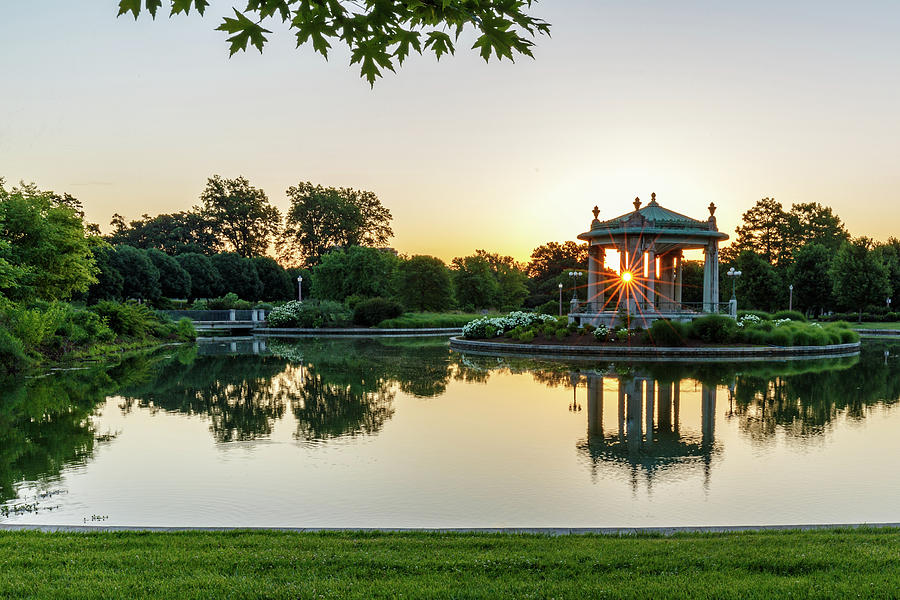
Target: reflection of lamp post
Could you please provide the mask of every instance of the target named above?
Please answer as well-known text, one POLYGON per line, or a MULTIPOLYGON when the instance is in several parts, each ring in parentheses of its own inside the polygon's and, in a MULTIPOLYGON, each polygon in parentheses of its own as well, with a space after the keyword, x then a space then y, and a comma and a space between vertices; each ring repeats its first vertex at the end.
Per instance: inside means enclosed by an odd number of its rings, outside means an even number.
POLYGON ((302 301, 302 276, 298 275, 297 279, 298 285, 298 301, 302 301))
POLYGON ((570 381, 573 386, 573 403, 569 406, 569 410, 573 412, 581 411, 581 407, 577 400, 577 387, 580 380, 580 374, 573 372, 570 376, 570 381))
POLYGON ((794 286, 791 283, 789 286, 789 310, 792 310, 792 298, 794 286))
POLYGON ((561 282, 558 284, 559 292, 559 316, 562 316, 562 295, 563 285, 561 282))
POLYGON ((732 300, 736 300, 735 289, 735 285, 737 277, 741 276, 742 272, 731 267, 726 275, 732 278, 732 300))

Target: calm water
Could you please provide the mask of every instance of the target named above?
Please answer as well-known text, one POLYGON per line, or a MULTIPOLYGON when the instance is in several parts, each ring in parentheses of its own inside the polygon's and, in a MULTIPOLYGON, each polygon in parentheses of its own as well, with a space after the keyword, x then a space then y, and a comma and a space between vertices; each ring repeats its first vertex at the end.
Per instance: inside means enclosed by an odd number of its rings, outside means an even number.
POLYGON ((900 409, 900 343, 866 342, 860 357, 772 364, 682 365, 627 363, 560 363, 479 357, 451 352, 445 340, 320 340, 199 345, 129 358, 117 364, 0 382, 0 500, 0 522, 64 524, 240 526, 638 526, 900 521, 900 409))

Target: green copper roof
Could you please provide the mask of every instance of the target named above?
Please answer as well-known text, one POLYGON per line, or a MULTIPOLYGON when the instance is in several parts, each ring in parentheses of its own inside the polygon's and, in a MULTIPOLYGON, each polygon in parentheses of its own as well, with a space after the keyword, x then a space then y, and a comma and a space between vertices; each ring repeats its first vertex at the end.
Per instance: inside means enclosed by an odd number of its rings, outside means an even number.
POLYGON ((585 241, 609 239, 612 243, 621 236, 629 237, 638 234, 642 236, 656 238, 661 246, 673 246, 681 244, 686 248, 704 244, 710 239, 727 240, 729 235, 718 231, 714 215, 716 207, 711 203, 709 207, 710 217, 706 220, 698 220, 665 208, 657 203, 655 192, 646 206, 641 207, 641 200, 636 198, 634 202, 635 210, 620 216, 604 221, 597 219, 599 208, 594 208, 595 218, 591 224, 591 230, 576 237, 585 241))

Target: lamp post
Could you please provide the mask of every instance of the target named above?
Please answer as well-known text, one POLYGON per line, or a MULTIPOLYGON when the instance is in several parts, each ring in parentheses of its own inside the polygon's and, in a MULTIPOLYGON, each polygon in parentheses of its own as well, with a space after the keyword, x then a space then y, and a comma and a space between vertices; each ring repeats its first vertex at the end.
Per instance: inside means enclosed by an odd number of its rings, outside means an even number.
POLYGON ((886 300, 888 312, 890 312, 890 308, 892 300, 891 298, 887 298, 886 300))
POLYGON ((577 288, 577 278, 583 276, 582 272, 575 271, 571 271, 567 274, 572 278, 573 289, 573 293, 572 300, 577 300, 576 292, 577 288))
POLYGON ((794 286, 795 285, 791 284, 789 286, 789 310, 792 310, 792 298, 794 286))
POLYGON ((562 316, 562 295, 563 285, 561 282, 558 284, 559 292, 559 316, 562 316))
POLYGON ((728 276, 732 278, 732 300, 736 300, 735 285, 737 277, 741 276, 742 272, 731 267, 726 274, 728 276))
POLYGON ((298 287, 298 301, 302 302, 302 276, 298 275, 297 279, 298 287))

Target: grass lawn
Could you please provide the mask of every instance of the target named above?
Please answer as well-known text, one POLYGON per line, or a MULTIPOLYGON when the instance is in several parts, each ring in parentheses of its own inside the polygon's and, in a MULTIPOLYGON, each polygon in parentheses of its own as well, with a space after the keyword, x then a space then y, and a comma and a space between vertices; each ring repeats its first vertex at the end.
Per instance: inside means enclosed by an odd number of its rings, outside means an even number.
POLYGON ((177 533, 72 533, 0 532, 0 598, 554 598, 761 598, 784 597, 828 598, 871 597, 888 598, 900 596, 900 530, 870 529, 849 531, 769 532, 713 534, 680 534, 669 537, 631 537, 416 533, 279 533, 275 532, 177 533))
POLYGON ((859 323, 854 321, 849 323, 853 329, 887 329, 900 331, 900 322, 865 322, 859 323))
POLYGON ((480 313, 444 313, 422 312, 408 312, 399 317, 382 321, 378 324, 377 328, 452 328, 461 327, 471 321, 484 316, 480 313))

